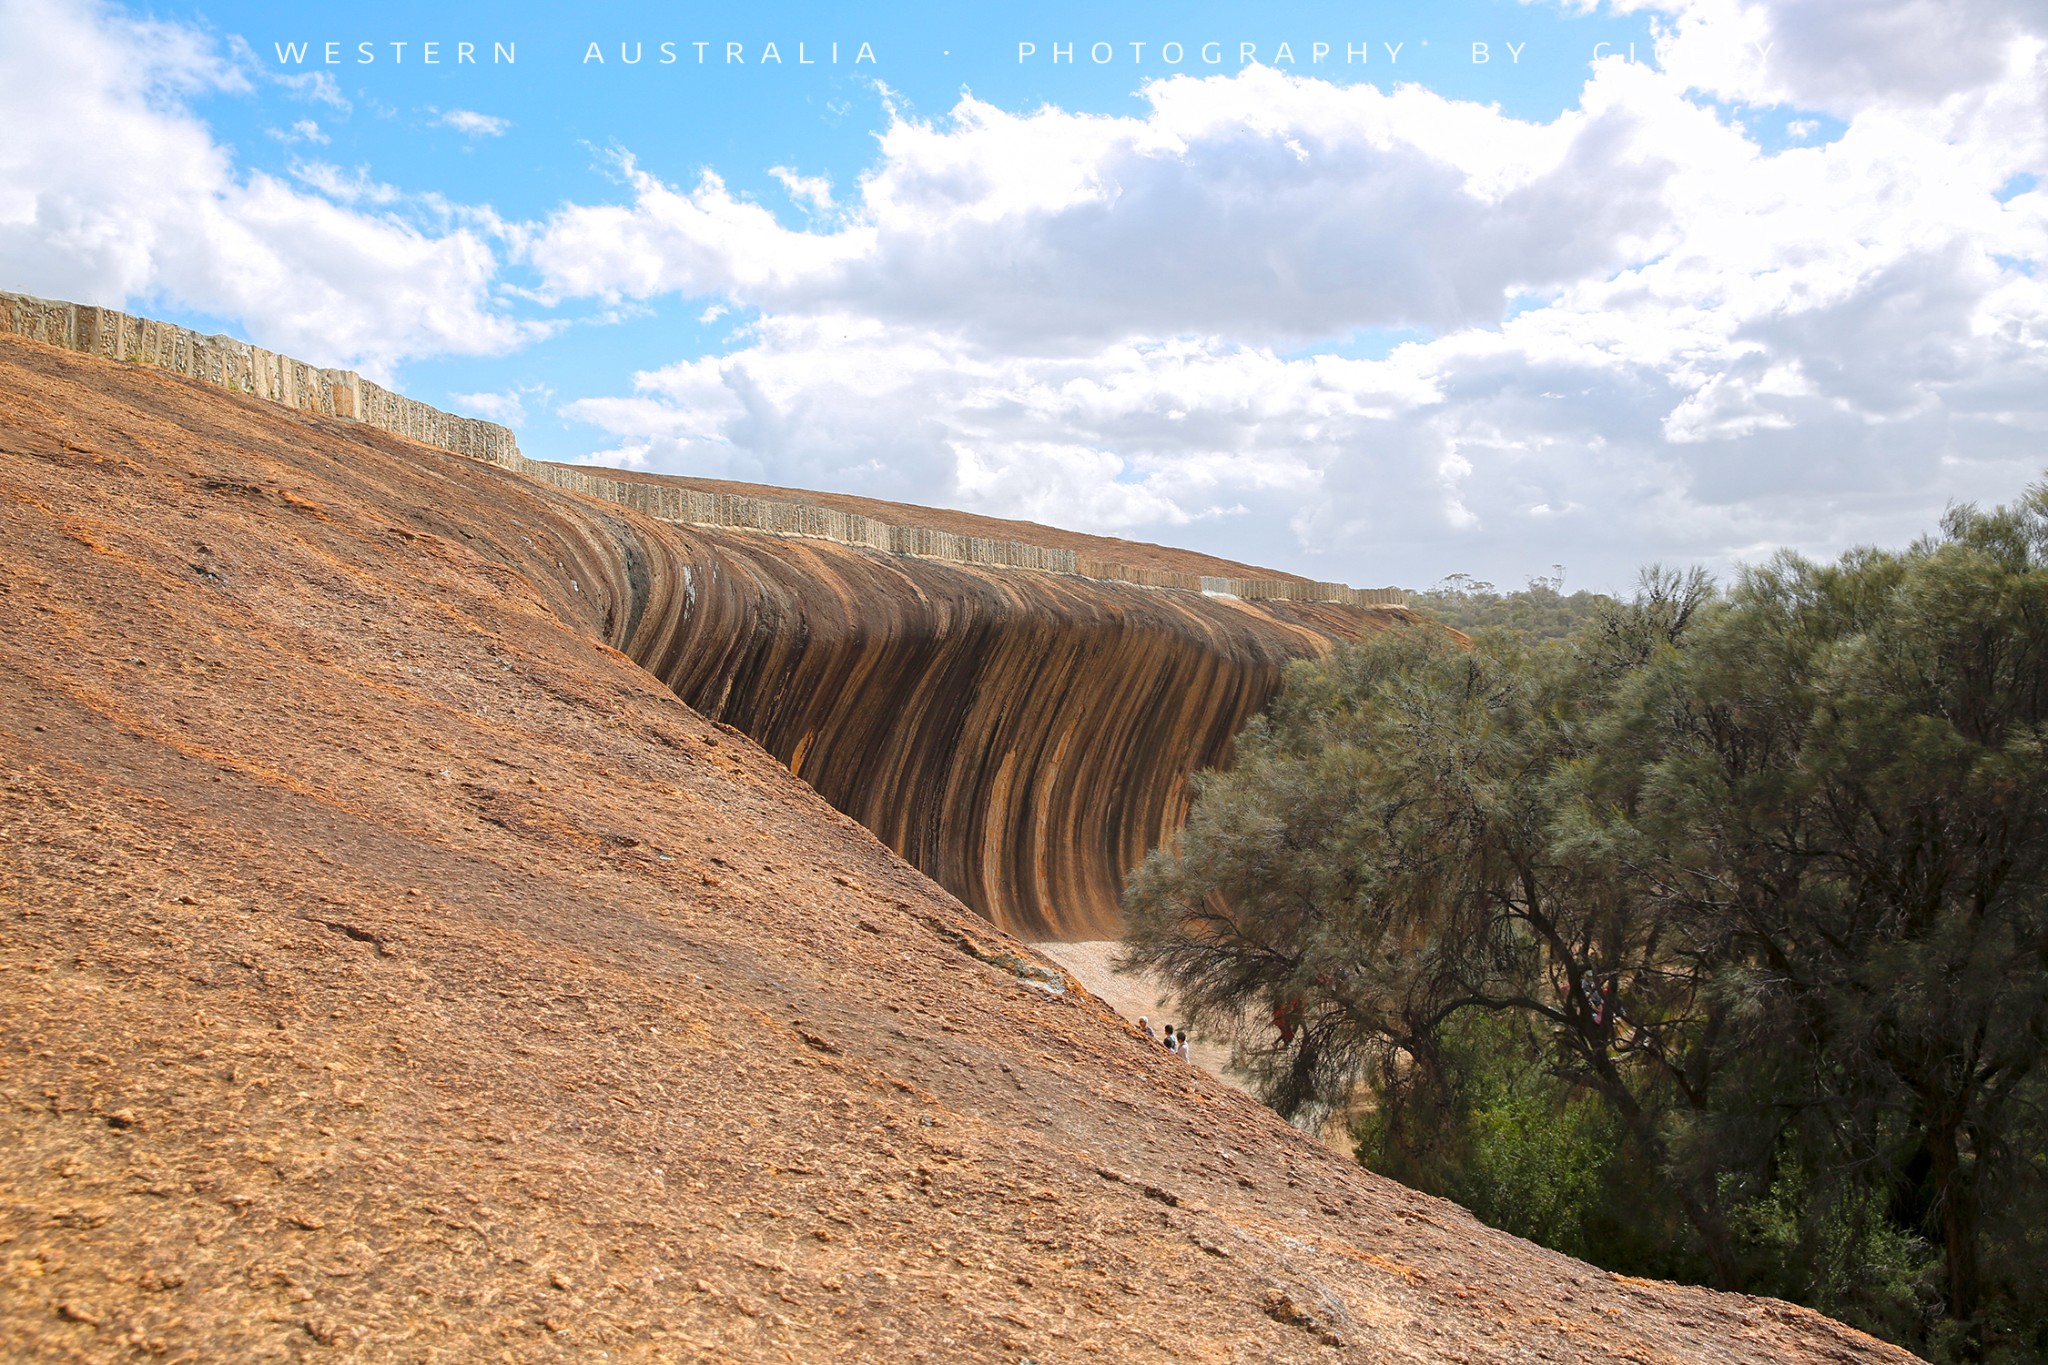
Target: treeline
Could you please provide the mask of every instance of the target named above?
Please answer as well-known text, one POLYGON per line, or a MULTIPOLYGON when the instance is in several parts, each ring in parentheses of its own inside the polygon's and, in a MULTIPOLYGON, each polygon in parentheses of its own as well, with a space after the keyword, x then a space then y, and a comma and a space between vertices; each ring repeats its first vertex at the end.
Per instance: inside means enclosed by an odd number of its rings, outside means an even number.
POLYGON ((1427 626, 1398 630, 1294 671, 1282 696, 1240 739, 1233 769, 1206 777, 1183 835, 1134 873, 1127 895, 1129 965, 1162 970, 1198 1028, 1238 1030, 1237 1062, 1282 1113, 1310 1123, 1350 1100, 1361 1161, 1462 1203, 1487 1221, 1615 1269, 1797 1299, 1941 1361, 2048 1361, 2048 728, 2048 487, 2011 509, 1952 511, 1939 534, 1900 552, 1860 550, 1827 565, 1785 555, 1718 592, 1702 573, 1649 572, 1633 601, 1605 604, 1559 642, 1482 628, 1468 647, 1427 626))
POLYGON ((1427 591, 1409 591, 1407 604, 1468 635, 1483 630, 1504 631, 1526 642, 1563 639, 1617 605, 1612 597, 1581 590, 1565 595, 1562 566, 1554 566, 1552 575, 1532 577, 1524 589, 1504 592, 1491 583, 1461 574, 1449 576, 1427 591))

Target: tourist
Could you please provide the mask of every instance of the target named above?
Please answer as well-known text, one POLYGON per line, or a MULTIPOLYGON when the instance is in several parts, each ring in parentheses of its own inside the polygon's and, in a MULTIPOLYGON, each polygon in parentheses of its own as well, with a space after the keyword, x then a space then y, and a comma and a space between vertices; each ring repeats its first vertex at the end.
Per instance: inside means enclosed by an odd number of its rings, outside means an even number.
POLYGON ((1138 1025, 1147 1041, 1154 1042, 1158 1041, 1156 1033, 1149 1021, 1148 1017, 1140 1016, 1137 1021, 1138 1025))

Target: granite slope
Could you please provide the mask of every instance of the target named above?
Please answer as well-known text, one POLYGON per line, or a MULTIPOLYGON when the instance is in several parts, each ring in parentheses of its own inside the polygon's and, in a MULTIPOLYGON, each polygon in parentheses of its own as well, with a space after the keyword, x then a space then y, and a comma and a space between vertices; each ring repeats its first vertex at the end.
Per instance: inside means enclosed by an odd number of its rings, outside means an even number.
MULTIPOLYGON (((844 543, 600 514, 585 519, 576 548, 578 593, 603 605, 602 633, 705 714, 741 727, 825 795, 989 919, 1035 938, 1091 938, 1114 932, 1123 876, 1182 821, 1192 773, 1225 761, 1231 736, 1272 695, 1285 662, 1384 624, 1401 613, 1332 605, 1256 604, 1054 574, 980 569, 844 543)), ((524 460, 508 429, 435 410, 343 371, 318 369, 237 340, 87 305, 0 293, 0 334, 148 366, 317 417, 362 424, 574 489, 591 472, 524 460)), ((818 493, 799 500, 897 526, 1062 550, 1066 559, 1190 577, 1271 578, 1271 572, 1179 551, 945 511, 818 493)), ((790 490, 622 473, 608 483, 732 493, 785 504, 790 490)))
POLYGON ((154 373, 0 339, 0 1358, 12 1360, 854 1360, 1902 1362, 1910 1357, 1797 1307, 1614 1277, 1480 1226, 1461 1210, 1373 1177, 1137 1037, 1054 969, 922 875, 737 731, 707 721, 613 644, 631 599, 610 588, 618 522, 651 542, 657 529, 403 439, 259 405, 154 373))

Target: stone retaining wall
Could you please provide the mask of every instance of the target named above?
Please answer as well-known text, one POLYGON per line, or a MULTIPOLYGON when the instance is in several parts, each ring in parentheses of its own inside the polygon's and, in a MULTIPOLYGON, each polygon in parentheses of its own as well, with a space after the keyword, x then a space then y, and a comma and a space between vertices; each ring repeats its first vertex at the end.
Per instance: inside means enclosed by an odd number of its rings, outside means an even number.
POLYGON ((595 470, 533 461, 523 456, 511 431, 496 423, 460 417, 399 395, 346 370, 321 368, 236 340, 108 309, 0 291, 0 331, 113 360, 149 365, 193 379, 318 415, 363 423, 430 446, 507 467, 543 482, 629 507, 668 521, 817 538, 894 553, 973 565, 1027 569, 1246 599, 1339 603, 1363 607, 1404 605, 1407 595, 1400 589, 1354 589, 1342 584, 1200 576, 1133 567, 1030 544, 885 523, 829 507, 711 493, 665 484, 612 478, 595 470))
POLYGON ((968 536, 927 528, 896 526, 841 510, 613 478, 595 470, 522 460, 520 468, 539 480, 678 523, 745 529, 825 539, 894 553, 983 566, 1022 568, 1245 599, 1332 603, 1369 607, 1406 605, 1406 592, 1400 589, 1355 589, 1340 583, 1203 576, 1140 568, 1014 541, 968 536))
POLYGON ((113 360, 148 365, 302 411, 370 425, 428 445, 475 458, 503 462, 519 457, 516 438, 499 424, 456 416, 394 393, 347 370, 320 368, 226 336, 211 335, 110 309, 0 292, 0 331, 113 360))
POLYGON ((670 485, 612 478, 596 470, 526 461, 523 467, 532 477, 678 523, 748 529, 825 539, 895 553, 980 565, 1021 568, 1076 574, 1076 554, 1012 541, 962 535, 928 528, 897 526, 838 509, 701 491, 670 485))

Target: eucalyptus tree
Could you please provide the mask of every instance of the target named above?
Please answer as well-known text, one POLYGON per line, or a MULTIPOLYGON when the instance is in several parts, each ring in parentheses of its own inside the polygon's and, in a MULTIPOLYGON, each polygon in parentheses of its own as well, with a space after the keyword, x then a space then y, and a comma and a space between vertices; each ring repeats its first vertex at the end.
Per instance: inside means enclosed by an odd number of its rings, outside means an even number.
MULTIPOLYGON (((1280 699, 1240 739, 1234 768, 1207 778, 1176 847, 1156 853, 1134 875, 1127 899, 1128 964, 1162 972, 1200 1025, 1237 1027, 1237 1061, 1281 1113, 1317 1115, 1365 1078, 1398 1122, 1401 1098, 1444 1077, 1442 1033, 1466 1011, 1512 1014, 1530 1023, 1551 1069, 1571 1082, 1595 1087, 1615 1111, 1648 1171, 1681 1171, 1668 1155, 1673 1111, 1707 1103, 1718 1067, 1714 960, 1673 950, 1659 897, 1586 847, 1557 837, 1573 789, 1558 779, 1584 754, 1588 726, 1630 677, 1679 647, 1712 593, 1704 575, 1651 572, 1633 604, 1611 612, 1573 649, 1526 645, 1503 633, 1482 633, 1469 647, 1436 629, 1396 630, 1294 670, 1280 699)), ((1733 1288, 1742 1276, 1714 1179, 1668 1183, 1718 1281, 1733 1288)))
MULTIPOLYGON (((2048 668, 2048 489, 2007 510, 1954 509, 1939 534, 1901 551, 1860 550, 1826 565, 1787 555, 1742 574, 1723 598, 1698 574, 1649 573, 1642 591, 1556 645, 1484 630, 1468 642, 1436 629, 1398 630, 1294 669, 1276 705, 1241 738, 1234 768, 1205 778, 1186 830, 1133 874, 1127 898, 1129 964, 1163 972, 1200 1025, 1235 1027, 1238 1063, 1282 1113, 1313 1115, 1367 1085, 1379 1130, 1426 1152, 1444 1114, 1474 1114, 1445 1096, 1510 1093, 1517 1112, 1596 1096, 1622 1138, 1615 1160, 1646 1195, 1626 1216, 1651 1232, 1672 1212, 1714 1280, 1802 1297, 1942 1357, 2048 1359, 2048 668), (1515 1088, 1474 1072, 1522 1062, 1544 1067, 1555 1085, 1515 1088)), ((1472 1144, 1505 1140, 1491 1129, 1456 1135, 1465 1154, 1495 1158, 1472 1144)))
POLYGON ((1696 1161, 1721 1172, 1796 1162, 1808 1192, 1808 1228, 1836 1209, 1876 1210, 1928 1235, 1940 1249, 1947 1316, 1971 1325, 1983 1296, 1985 1215, 2025 1206, 2048 1214, 2048 1126, 2041 1111, 2041 1064, 2048 1047, 2048 490, 2011 509, 1951 511, 1940 534, 1902 552, 1858 551, 1829 566, 1787 555, 1740 577, 1727 608, 1627 682, 1592 728, 1577 772, 1579 842, 1594 856, 1641 879, 1690 952, 1724 965, 1718 987, 1743 1038, 1745 1086, 1718 1101, 1696 1161))

